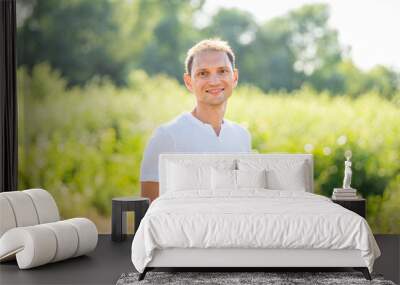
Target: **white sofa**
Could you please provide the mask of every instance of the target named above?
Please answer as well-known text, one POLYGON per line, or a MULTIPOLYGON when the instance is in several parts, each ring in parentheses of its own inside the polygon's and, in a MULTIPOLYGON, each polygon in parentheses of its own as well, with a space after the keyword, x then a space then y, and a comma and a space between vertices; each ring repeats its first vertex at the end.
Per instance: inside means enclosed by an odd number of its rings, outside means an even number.
POLYGON ((98 236, 97 228, 93 222, 85 218, 76 218, 60 221, 59 211, 53 198, 47 190, 39 189, 28 189, 30 190, 5 192, 0 193, 0 262, 16 259, 20 269, 27 269, 77 256, 83 255, 95 249, 97 244, 98 236))

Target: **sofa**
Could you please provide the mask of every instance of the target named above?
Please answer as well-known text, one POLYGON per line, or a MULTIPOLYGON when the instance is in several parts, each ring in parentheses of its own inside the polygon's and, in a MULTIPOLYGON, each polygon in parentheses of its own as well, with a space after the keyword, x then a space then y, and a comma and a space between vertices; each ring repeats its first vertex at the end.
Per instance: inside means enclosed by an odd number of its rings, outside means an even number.
POLYGON ((48 191, 41 189, 29 189, 22 191, 18 191, 4 192, 0 193, 0 262, 16 260, 20 269, 27 269, 62 260, 83 255, 93 251, 96 247, 98 239, 98 232, 94 223, 86 218, 75 218, 64 220, 60 220, 59 210, 54 199, 48 191))

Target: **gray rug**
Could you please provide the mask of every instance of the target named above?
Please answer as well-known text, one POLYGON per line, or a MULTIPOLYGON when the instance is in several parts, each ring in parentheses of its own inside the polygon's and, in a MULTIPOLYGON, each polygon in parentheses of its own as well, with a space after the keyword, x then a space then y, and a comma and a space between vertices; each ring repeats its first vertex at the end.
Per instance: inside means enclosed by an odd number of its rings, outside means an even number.
POLYGON ((326 284, 330 285, 363 284, 396 285, 392 281, 384 280, 381 275, 372 275, 373 281, 366 280, 361 272, 155 272, 149 271, 144 280, 138 281, 139 273, 132 273, 122 274, 116 285, 151 284, 155 284, 159 285, 168 284, 176 285, 197 284, 211 284, 215 285, 220 284, 226 285, 241 284, 274 284, 290 285, 305 284, 326 284))

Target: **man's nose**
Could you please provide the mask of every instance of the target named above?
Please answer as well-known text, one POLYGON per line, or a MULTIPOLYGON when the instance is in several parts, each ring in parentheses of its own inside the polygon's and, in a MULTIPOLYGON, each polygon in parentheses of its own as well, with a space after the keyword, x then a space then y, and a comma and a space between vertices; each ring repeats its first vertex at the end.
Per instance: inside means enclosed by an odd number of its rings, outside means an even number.
POLYGON ((217 74, 211 74, 209 78, 209 83, 212 84, 219 84, 220 82, 220 76, 217 74))

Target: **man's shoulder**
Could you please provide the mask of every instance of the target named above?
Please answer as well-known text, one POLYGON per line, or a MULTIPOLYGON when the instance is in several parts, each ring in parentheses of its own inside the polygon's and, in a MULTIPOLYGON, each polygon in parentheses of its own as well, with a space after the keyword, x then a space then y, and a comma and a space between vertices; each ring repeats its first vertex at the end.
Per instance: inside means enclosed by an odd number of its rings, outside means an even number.
POLYGON ((245 135, 249 135, 249 131, 248 131, 246 126, 242 123, 238 123, 224 118, 224 123, 226 123, 227 127, 235 131, 245 135))
POLYGON ((183 113, 168 121, 160 125, 158 129, 162 132, 165 133, 171 134, 178 131, 178 132, 182 130, 182 128, 184 128, 188 126, 187 114, 185 113, 183 113))

